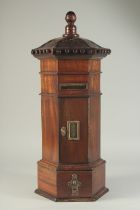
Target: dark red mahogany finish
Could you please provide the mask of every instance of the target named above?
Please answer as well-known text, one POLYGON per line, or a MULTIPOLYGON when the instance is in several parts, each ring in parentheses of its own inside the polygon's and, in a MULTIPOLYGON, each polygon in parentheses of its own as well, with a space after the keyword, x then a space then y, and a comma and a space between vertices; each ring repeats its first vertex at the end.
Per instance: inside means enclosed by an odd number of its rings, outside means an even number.
POLYGON ((105 186, 105 162, 100 155, 100 94, 101 96, 100 87, 101 59, 110 53, 111 49, 103 48, 91 41, 86 39, 80 38, 76 30, 74 23, 76 20, 76 16, 74 12, 71 11, 66 14, 66 20, 68 24, 65 28, 65 34, 61 37, 50 41, 38 48, 32 50, 33 55, 40 60, 41 66, 40 77, 41 75, 41 105, 42 127, 42 158, 38 163, 38 188, 35 192, 43 196, 56 201, 95 201, 109 190, 105 186))

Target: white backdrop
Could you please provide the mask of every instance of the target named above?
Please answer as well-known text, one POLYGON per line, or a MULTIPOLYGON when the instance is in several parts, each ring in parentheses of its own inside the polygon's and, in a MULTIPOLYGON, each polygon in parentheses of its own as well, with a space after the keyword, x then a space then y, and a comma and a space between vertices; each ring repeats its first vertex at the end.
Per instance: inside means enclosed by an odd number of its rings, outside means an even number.
POLYGON ((140 154, 139 150, 140 146, 140 61, 140 0, 73 0, 69 1, 61 0, 57 1, 53 0, 0 0, 0 108, 0 210, 16 210, 29 209, 38 210, 69 209, 74 208, 83 210, 88 209, 94 209, 98 210, 103 209, 138 210, 140 207, 140 154), (64 18, 67 11, 72 10, 77 14, 77 19, 76 23, 79 33, 82 37, 91 39, 101 46, 111 48, 113 54, 102 60, 102 83, 101 88, 103 93, 102 100, 102 156, 107 162, 107 186, 111 191, 96 202, 82 203, 55 203, 33 193, 36 186, 36 161, 41 158, 41 129, 40 96, 37 95, 40 91, 39 61, 30 54, 31 49, 39 46, 49 40, 61 36, 64 32, 64 28, 66 24, 64 18))

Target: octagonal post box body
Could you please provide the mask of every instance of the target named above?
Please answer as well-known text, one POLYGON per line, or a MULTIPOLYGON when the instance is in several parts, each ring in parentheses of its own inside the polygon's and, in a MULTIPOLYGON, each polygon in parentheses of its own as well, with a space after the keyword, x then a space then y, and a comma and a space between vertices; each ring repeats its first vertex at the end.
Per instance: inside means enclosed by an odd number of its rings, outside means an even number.
POLYGON ((100 95, 101 97, 100 86, 101 59, 111 53, 110 49, 104 48, 87 39, 80 38, 76 31, 76 27, 74 24, 76 17, 75 13, 70 11, 66 15, 67 26, 65 28, 65 33, 63 37, 54 39, 46 43, 40 47, 32 50, 33 55, 40 60, 41 68, 40 72, 41 80, 41 106, 42 128, 42 159, 38 163, 38 187, 35 192, 45 197, 58 201, 88 201, 96 200, 108 191, 105 185, 105 162, 100 155, 100 95))

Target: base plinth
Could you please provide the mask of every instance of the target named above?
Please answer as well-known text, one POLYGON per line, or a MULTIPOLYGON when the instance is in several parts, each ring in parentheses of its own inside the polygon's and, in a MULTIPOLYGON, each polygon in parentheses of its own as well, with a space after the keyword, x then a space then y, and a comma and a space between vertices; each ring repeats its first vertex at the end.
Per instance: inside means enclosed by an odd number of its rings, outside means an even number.
POLYGON ((42 161, 42 160, 38 162, 38 189, 34 191, 38 194, 48 198, 55 201, 94 201, 96 200, 106 193, 108 190, 105 186, 105 161, 101 159, 92 164, 83 164, 67 165, 61 164, 57 165, 53 165, 47 162, 42 161))
POLYGON ((36 189, 35 192, 37 194, 44 197, 54 201, 57 202, 85 202, 89 201, 88 202, 92 201, 96 201, 97 200, 101 197, 110 190, 108 188, 104 188, 102 189, 96 194, 92 197, 78 198, 57 198, 39 189, 36 189))

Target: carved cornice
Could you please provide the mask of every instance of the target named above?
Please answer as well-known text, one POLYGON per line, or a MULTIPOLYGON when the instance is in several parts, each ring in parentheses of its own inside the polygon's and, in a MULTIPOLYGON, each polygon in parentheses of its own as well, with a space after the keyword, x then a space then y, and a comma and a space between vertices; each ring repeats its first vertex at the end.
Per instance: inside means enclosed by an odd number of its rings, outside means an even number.
POLYGON ((70 49, 72 48, 60 48, 54 47, 56 48, 49 49, 45 49, 39 48, 32 50, 32 54, 36 57, 38 58, 43 56, 47 57, 54 56, 79 56, 81 57, 85 56, 89 56, 104 57, 111 53, 111 50, 106 48, 76 48, 70 49))

